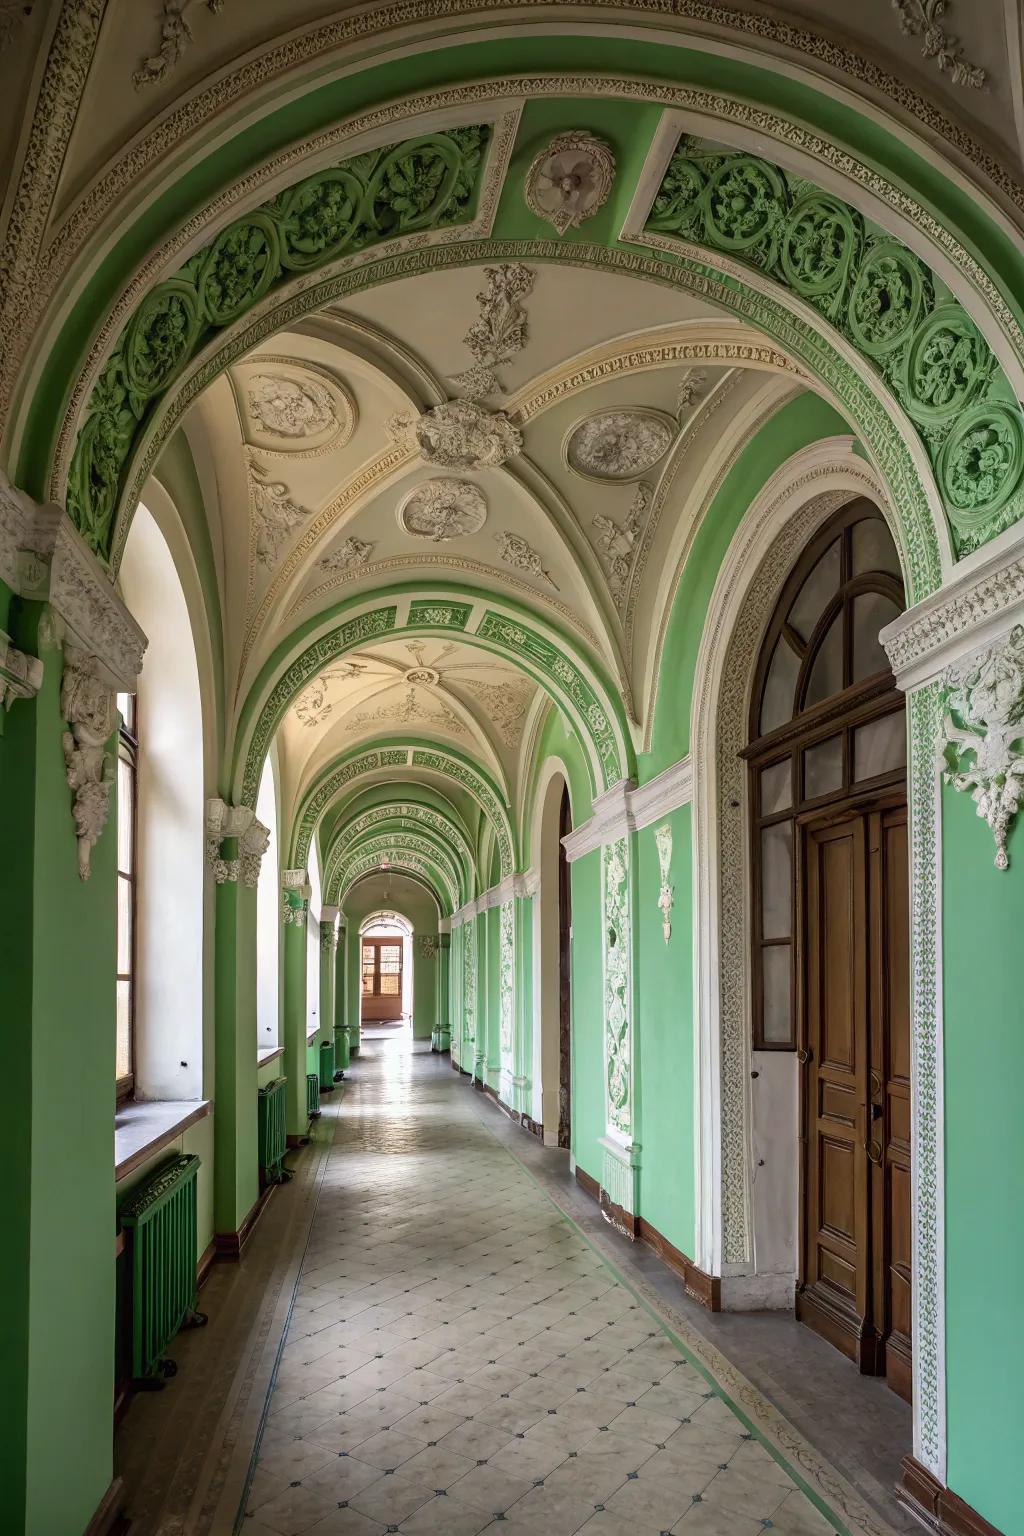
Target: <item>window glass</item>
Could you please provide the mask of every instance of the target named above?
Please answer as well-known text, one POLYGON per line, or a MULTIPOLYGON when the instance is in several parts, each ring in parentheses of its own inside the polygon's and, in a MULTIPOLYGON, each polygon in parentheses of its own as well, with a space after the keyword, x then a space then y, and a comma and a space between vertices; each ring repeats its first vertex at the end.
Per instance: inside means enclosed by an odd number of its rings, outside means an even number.
POLYGON ((853 651, 853 683, 888 670, 889 663, 878 636, 881 629, 898 617, 900 610, 890 598, 880 593, 862 593, 855 598, 852 607, 853 651))
POLYGON ((781 1045, 792 1043, 793 1037, 791 995, 791 952, 789 944, 768 946, 762 949, 763 1040, 768 1044, 781 1045))
POLYGON ((118 695, 118 705, 123 717, 130 718, 131 726, 123 723, 119 729, 117 777, 117 862, 116 961, 116 1080, 121 1097, 129 1095, 133 1087, 134 1055, 134 959, 136 882, 135 841, 137 806, 137 743, 133 733, 136 729, 135 700, 134 695, 118 695))
POLYGON ((760 734, 767 734, 790 720, 793 716, 795 690, 800 664, 799 659, 786 640, 780 637, 776 645, 763 693, 760 723, 760 734))
POLYGON ((901 710, 875 720, 855 730, 853 737, 853 777, 859 782, 906 766, 906 716, 901 710))
POLYGON ((761 839, 762 935, 766 939, 789 937, 791 932, 792 910, 792 822, 786 821, 763 828, 761 839))
POLYGON ((761 816, 767 816, 787 809, 792 805, 791 766, 791 758, 786 758, 783 762, 775 764, 762 770, 760 778, 761 816))
POLYGON ((830 625, 812 663, 804 700, 804 709, 809 708, 828 699, 843 690, 843 622, 841 611, 830 625))
POLYGON ((790 610, 788 622, 806 644, 830 599, 839 589, 841 577, 841 541, 837 538, 826 551, 807 577, 790 610))
POLYGON ((843 739, 840 733, 806 749, 803 754, 804 772, 804 798, 811 799, 839 790, 843 783, 843 739))
POLYGON ((881 572, 902 579, 899 560, 892 536, 887 525, 880 518, 867 518, 854 525, 851 531, 854 575, 861 575, 871 572, 881 572))

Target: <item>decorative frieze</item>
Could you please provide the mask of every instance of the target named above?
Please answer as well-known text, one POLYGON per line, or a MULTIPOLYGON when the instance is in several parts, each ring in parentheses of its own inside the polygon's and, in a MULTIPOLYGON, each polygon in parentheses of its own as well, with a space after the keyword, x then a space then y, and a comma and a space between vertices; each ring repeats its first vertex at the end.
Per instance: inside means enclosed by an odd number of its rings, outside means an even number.
POLYGON ((1024 626, 1016 625, 1000 642, 950 667, 944 676, 945 706, 942 729, 941 762, 944 780, 959 791, 969 792, 977 805, 977 815, 988 823, 996 843, 995 868, 1008 869, 1007 837, 1024 798, 1024 626))
POLYGON ((110 795, 114 780, 114 759, 105 747, 116 726, 115 696, 105 680, 95 657, 69 645, 66 649, 61 691, 61 712, 68 725, 62 739, 68 786, 73 795, 72 812, 76 828, 79 876, 86 881, 91 874, 91 852, 108 820, 110 795))
POLYGON ((674 887, 670 880, 670 875, 672 852, 672 826, 666 823, 656 829, 655 838, 659 862, 660 876, 660 886, 657 906, 661 915, 663 936, 666 944, 670 941, 672 930, 671 916, 674 903, 674 887))
POLYGON ((513 1046, 514 1011, 515 939, 515 908, 512 900, 508 900, 500 907, 499 949, 499 1038, 502 1066, 506 1071, 510 1068, 513 1046))
POLYGON ((898 685, 905 691, 941 677, 951 664, 991 643, 1018 623, 1024 622, 1024 557, 1019 542, 1009 551, 990 558, 954 578, 934 594, 910 608, 882 630, 880 636, 898 685))
POLYGON ((605 1085, 606 1126, 609 1133, 628 1143, 632 1130, 632 989, 630 863, 629 839, 622 837, 602 848, 603 962, 605 1085))

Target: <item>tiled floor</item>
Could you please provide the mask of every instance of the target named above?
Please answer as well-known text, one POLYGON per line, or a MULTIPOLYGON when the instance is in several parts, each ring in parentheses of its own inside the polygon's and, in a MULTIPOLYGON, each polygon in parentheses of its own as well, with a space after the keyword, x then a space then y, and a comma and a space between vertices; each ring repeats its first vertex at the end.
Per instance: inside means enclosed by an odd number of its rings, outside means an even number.
POLYGON ((248 1495, 244 1536, 375 1536, 381 1532, 470 1536, 484 1530, 591 1536, 760 1536, 818 1536, 853 1528, 825 1516, 662 1326, 654 1312, 617 1277, 485 1125, 474 1093, 406 1039, 368 1041, 339 1109, 337 1127, 248 1495))

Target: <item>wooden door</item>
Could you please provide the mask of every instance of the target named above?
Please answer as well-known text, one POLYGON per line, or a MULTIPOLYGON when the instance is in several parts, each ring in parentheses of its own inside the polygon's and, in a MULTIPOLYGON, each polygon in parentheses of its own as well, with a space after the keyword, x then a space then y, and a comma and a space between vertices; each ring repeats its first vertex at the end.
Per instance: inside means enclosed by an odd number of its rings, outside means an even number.
POLYGON ((883 1374, 901 1395, 910 1396, 910 1075, 907 821, 905 803, 838 807, 802 827, 801 934, 802 1185, 801 1278, 797 1300, 797 1314, 853 1360, 864 1373, 883 1374))
POLYGON ((387 1021, 400 1018, 402 1014, 403 972, 403 943, 401 938, 364 937, 362 941, 362 981, 361 1016, 364 1021, 387 1021))

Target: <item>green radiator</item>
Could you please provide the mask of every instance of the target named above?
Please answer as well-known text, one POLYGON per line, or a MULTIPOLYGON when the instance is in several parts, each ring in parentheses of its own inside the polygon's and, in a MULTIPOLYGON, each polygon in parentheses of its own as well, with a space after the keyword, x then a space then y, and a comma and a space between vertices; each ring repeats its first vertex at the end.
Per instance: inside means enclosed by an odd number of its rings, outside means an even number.
POLYGON ((335 1025, 334 1030, 335 1058, 336 1077, 341 1077, 350 1064, 349 1033, 347 1026, 341 1026, 335 1025))
POLYGON ((334 1085, 335 1063, 335 1049, 333 1041, 322 1041, 319 1050, 319 1088, 321 1092, 332 1090, 334 1085))
POLYGON ((121 1226, 129 1234, 132 1299, 132 1375, 140 1385, 161 1386, 158 1376, 169 1377, 176 1373, 175 1363, 162 1357, 162 1352, 184 1323, 195 1326, 206 1322, 205 1316, 197 1311, 197 1175, 201 1160, 196 1155, 179 1155, 166 1162, 142 1187, 133 1192, 119 1212, 121 1226))
POLYGON ((283 1161, 287 1148, 285 1078, 280 1077, 273 1080, 258 1091, 258 1156, 261 1182, 265 1185, 283 1182, 291 1178, 291 1172, 283 1166, 283 1161))
POLYGON ((320 1081, 317 1073, 308 1073, 307 1078, 307 1113, 310 1120, 320 1116, 320 1081))

